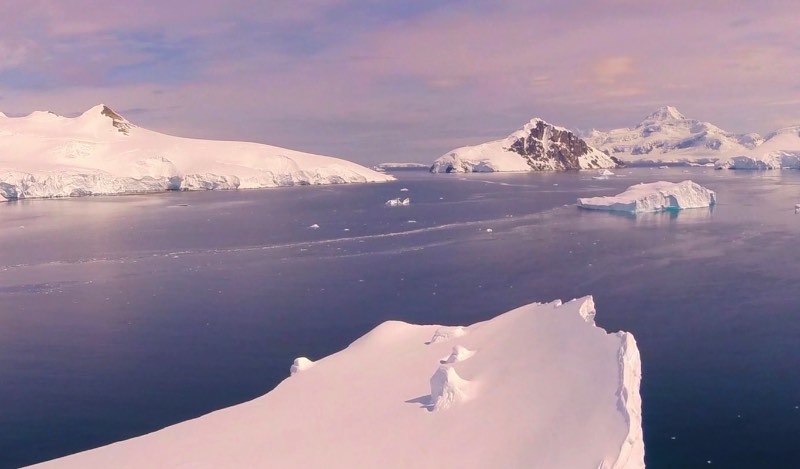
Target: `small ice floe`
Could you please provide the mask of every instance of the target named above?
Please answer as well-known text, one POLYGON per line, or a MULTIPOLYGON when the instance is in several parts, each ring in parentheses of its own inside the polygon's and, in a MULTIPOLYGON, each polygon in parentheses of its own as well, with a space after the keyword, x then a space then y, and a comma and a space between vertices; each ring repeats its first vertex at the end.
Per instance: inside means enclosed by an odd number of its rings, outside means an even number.
POLYGON ((407 188, 401 188, 400 191, 403 192, 407 192, 410 190, 407 188))
POLYGON ((492 233, 493 231, 493 229, 489 228, 488 227, 485 231, 488 233, 492 233))
POLYGON ((348 232, 351 230, 348 228, 344 228, 343 231, 348 232))
POLYGON ((657 168, 661 169, 669 169, 669 166, 665 165, 662 165, 657 168))
POLYGON ((306 370, 310 368, 314 365, 313 361, 305 357, 297 357, 290 368, 290 375, 294 375, 302 371, 306 370))
POLYGON ((406 206, 410 205, 410 198, 400 199, 402 198, 395 198, 387 201, 386 201, 385 205, 390 206, 406 206))
POLYGON ((319 229, 320 227, 321 226, 320 225, 316 224, 317 223, 311 225, 307 228, 312 229, 319 229))
POLYGON ((408 220, 407 223, 414 224, 412 223, 417 223, 417 221, 415 220, 408 220))
POLYGON ((597 180, 605 180, 609 179, 610 176, 614 176, 616 174, 606 169, 603 169, 599 171, 597 176, 592 176, 592 179, 597 180))

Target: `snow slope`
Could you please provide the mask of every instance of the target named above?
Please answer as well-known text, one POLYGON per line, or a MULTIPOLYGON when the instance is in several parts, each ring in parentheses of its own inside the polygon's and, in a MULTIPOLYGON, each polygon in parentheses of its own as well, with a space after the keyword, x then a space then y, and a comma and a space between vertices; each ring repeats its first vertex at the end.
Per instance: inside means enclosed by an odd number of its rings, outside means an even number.
POLYGON ((0 115, 0 200, 22 198, 131 193, 171 190, 238 189, 307 184, 322 184, 389 181, 393 178, 344 160, 254 143, 204 140, 175 137, 143 129, 101 104, 72 119, 39 110, 25 117, 13 118, 0 115))
POLYGON ((43 468, 159 468, 356 467, 456 467, 460 468, 531 467, 554 469, 629 469, 645 467, 639 388, 641 375, 640 357, 633 335, 623 332, 609 334, 594 325, 595 306, 591 296, 565 303, 531 304, 468 327, 419 326, 395 321, 383 323, 344 350, 310 364, 305 358, 295 362, 292 376, 260 398, 146 435, 43 464, 43 468))
POLYGON ((583 140, 567 129, 552 125, 540 119, 534 118, 522 128, 503 139, 477 145, 458 148, 435 160, 431 168, 431 172, 484 172, 507 171, 511 172, 557 170, 614 168, 618 166, 618 162, 601 151, 586 144, 583 140))
POLYGON ((744 169, 779 169, 783 168, 800 169, 800 126, 785 127, 769 134, 761 145, 748 152, 744 152, 721 160, 717 164, 717 168, 744 169))
POLYGON ((679 183, 674 183, 662 181, 631 186, 624 192, 616 196, 608 197, 578 198, 577 203, 580 208, 599 210, 620 211, 634 213, 709 207, 716 203, 716 193, 690 180, 686 180, 679 183))
POLYGON ((759 145, 763 139, 757 134, 738 135, 725 131, 710 123, 687 118, 674 107, 666 106, 658 109, 633 128, 614 129, 606 132, 594 130, 586 137, 586 142, 619 158, 629 165, 648 165, 657 166, 664 163, 699 164, 715 163, 719 159, 735 153, 745 153, 759 145))

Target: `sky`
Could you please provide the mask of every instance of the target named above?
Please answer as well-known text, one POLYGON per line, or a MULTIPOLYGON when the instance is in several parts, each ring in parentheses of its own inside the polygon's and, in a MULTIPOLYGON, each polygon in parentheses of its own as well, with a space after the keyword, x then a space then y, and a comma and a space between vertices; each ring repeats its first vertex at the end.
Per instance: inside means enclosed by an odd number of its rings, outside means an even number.
POLYGON ((41 109, 72 116, 103 102, 141 127, 180 136, 253 141, 345 158, 364 164, 392 161, 430 162, 453 148, 504 137, 535 116, 578 131, 633 126, 661 105, 674 105, 686 116, 710 122, 732 132, 764 132, 800 122, 800 13, 795 0, 396 0, 194 0, 98 2, 91 0, 3 0, 0 4, 0 112, 20 116, 41 109))

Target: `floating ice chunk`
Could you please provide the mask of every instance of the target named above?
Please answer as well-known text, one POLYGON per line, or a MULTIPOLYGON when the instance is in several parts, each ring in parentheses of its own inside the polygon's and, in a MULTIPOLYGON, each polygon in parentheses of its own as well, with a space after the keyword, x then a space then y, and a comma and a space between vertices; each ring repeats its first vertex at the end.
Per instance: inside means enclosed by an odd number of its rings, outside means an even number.
POLYGON ((406 206, 410 205, 410 198, 400 199, 402 198, 394 198, 396 199, 391 199, 387 201, 386 201, 385 205, 390 206, 406 206))
POLYGON ((493 231, 493 229, 489 228, 488 227, 485 231, 488 233, 492 233, 493 231))
POLYGON ((401 188, 400 191, 403 192, 407 192, 410 190, 407 188, 401 188))
POLYGON ((434 334, 430 339, 429 344, 445 342, 454 338, 462 337, 467 333, 466 328, 459 326, 454 327, 442 327, 436 330, 434 334))
POLYGON ((607 169, 602 169, 597 173, 601 176, 612 176, 616 174, 607 169))
POLYGON ((312 367, 315 363, 311 360, 305 357, 297 357, 290 368, 290 374, 293 375, 308 369, 312 367))
POLYGON ((709 207, 716 203, 716 193, 689 180, 678 183, 674 183, 662 181, 631 186, 624 192, 616 196, 585 198, 579 198, 577 202, 578 206, 585 209, 620 211, 634 213, 709 207))
POLYGON ((477 352, 467 349, 466 347, 459 345, 453 347, 451 354, 447 358, 443 359, 440 363, 445 364, 450 364, 460 362, 466 360, 472 356, 477 352))
POLYGON ((430 403, 433 411, 439 411, 448 409, 458 402, 462 402, 468 398, 467 392, 469 383, 458 375, 456 371, 450 366, 443 365, 439 367, 430 379, 431 397, 430 403))
POLYGON ((320 225, 316 224, 317 223, 311 225, 307 228, 312 229, 319 229, 320 227, 321 226, 320 225))

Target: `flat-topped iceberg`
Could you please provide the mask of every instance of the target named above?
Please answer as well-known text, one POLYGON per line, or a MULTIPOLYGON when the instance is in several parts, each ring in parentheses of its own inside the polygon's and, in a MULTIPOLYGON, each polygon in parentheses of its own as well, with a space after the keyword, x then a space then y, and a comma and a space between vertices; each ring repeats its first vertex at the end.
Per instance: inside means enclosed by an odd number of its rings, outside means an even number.
POLYGON ((15 118, 0 116, 0 201, 14 199, 151 192, 170 190, 217 190, 246 189, 296 185, 309 185, 390 181, 394 178, 342 159, 300 152, 257 143, 205 140, 175 137, 151 131, 137 126, 104 105, 98 105, 77 117, 69 118, 46 112, 35 112, 27 116, 15 118))
POLYGON ((577 203, 580 208, 598 210, 618 211, 634 213, 659 211, 709 207, 716 203, 716 193, 690 180, 677 183, 662 181, 651 183, 643 183, 631 186, 624 192, 615 196, 584 198, 578 198, 577 203))
POLYGON ((640 356, 633 335, 623 332, 608 334, 594 324, 595 307, 591 296, 565 303, 529 304, 487 321, 462 328, 414 325, 396 321, 385 322, 343 350, 311 364, 306 358, 294 362, 292 376, 260 398, 146 435, 53 461, 40 466, 59 468, 240 467, 325 468, 380 467, 463 468, 506 467, 637 469, 645 467, 639 386, 641 377, 640 356))

